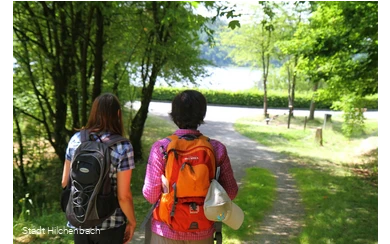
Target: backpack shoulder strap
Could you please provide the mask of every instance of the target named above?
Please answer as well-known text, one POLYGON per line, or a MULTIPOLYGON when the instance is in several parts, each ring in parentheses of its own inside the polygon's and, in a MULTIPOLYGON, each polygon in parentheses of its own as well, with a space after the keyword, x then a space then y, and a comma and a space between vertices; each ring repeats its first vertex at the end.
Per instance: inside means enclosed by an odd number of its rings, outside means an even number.
POLYGON ((167 140, 168 138, 169 142, 170 142, 174 140, 180 139, 178 138, 180 137, 174 134, 171 135, 166 137, 167 140))
MULTIPOLYGON (((216 158, 215 159, 215 179, 218 181, 220 174, 220 166, 218 165, 217 164, 216 158)), ((213 147, 210 142, 211 139, 209 137, 202 135, 198 137, 201 139, 203 139, 208 141, 209 142, 214 155, 216 157, 216 155, 213 147)))
POLYGON ((89 141, 93 141, 95 140, 94 135, 102 142, 103 142, 100 137, 97 133, 90 133, 90 130, 86 129, 82 129, 81 131, 80 129, 80 139, 81 143, 84 142, 89 141))
POLYGON ((89 140, 89 131, 87 130, 83 129, 81 130, 80 131, 80 139, 81 143, 89 140))
POLYGON ((125 141, 129 141, 130 140, 118 134, 113 134, 109 136, 107 140, 103 140, 109 147, 119 142, 125 141))
POLYGON ((212 148, 213 155, 215 158, 215 179, 218 181, 220 174, 220 165, 217 164, 216 154, 214 148, 211 143, 211 139, 208 137, 203 135, 202 134, 199 138, 203 139, 209 142, 210 146, 211 150, 212 148))
POLYGON ((202 139, 206 140, 206 141, 210 142, 210 138, 206 136, 202 135, 200 135, 199 138, 202 139))
MULTIPOLYGON (((165 153, 163 152, 164 155, 169 153, 170 149, 175 148, 177 142, 175 142, 181 138, 177 135, 173 134, 171 135, 166 137, 166 138, 169 142, 166 147, 165 149, 165 153)), ((160 151, 162 150, 161 148, 160 151)))
MULTIPOLYGON (((106 144, 110 147, 115 144, 122 141, 128 141, 130 140, 118 134, 113 134, 108 137, 101 140, 99 136, 96 134, 100 140, 102 142, 106 144)), ((90 140, 92 140, 90 136, 93 134, 90 134, 88 130, 83 129, 83 130, 80 131, 80 141, 83 142, 90 140)))

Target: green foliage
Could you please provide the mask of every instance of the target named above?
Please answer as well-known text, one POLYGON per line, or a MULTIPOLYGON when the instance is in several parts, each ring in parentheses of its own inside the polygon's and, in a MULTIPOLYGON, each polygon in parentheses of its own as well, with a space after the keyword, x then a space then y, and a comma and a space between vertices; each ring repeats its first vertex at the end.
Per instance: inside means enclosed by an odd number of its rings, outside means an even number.
MULTIPOLYGON (((263 93, 257 90, 241 91, 236 92, 220 90, 211 90, 199 89, 205 96, 209 104, 229 105, 238 106, 261 107, 263 104, 263 93)), ((288 108, 288 92, 268 91, 268 106, 271 108, 288 108)), ((153 94, 153 99, 159 101, 164 101, 171 102, 175 95, 176 95, 185 88, 176 88, 156 87, 153 94)), ((294 108, 299 109, 299 108, 306 109, 310 108, 310 104, 314 94, 307 93, 297 94, 295 96, 294 108)), ((319 91, 315 99, 317 109, 336 109, 336 107, 332 107, 333 102, 330 98, 319 91)), ((368 109, 378 109, 378 99, 377 94, 373 96, 369 96, 362 99, 362 106, 368 109)))
POLYGON ((211 46, 207 41, 208 36, 204 33, 200 33, 200 39, 204 42, 201 46, 201 58, 211 61, 212 64, 217 66, 219 67, 224 66, 228 66, 233 65, 233 61, 228 57, 228 51, 224 50, 221 45, 220 40, 220 34, 224 29, 225 25, 227 24, 218 18, 211 26, 210 24, 210 29, 214 30, 213 31, 213 38, 214 42, 211 46))
POLYGON ((61 183, 63 164, 62 162, 55 158, 49 159, 44 157, 44 154, 49 154, 46 152, 41 152, 40 157, 31 162, 26 165, 25 170, 28 177, 28 186, 27 188, 21 184, 21 179, 18 170, 15 168, 13 172, 13 188, 14 218, 20 218, 24 220, 31 220, 43 214, 54 211, 61 211, 59 203, 59 198, 61 190, 61 183))
POLYGON ((340 97, 345 94, 354 93, 362 97, 371 94, 377 93, 378 85, 378 2, 339 2, 318 2, 317 7, 310 18, 309 35, 307 35, 312 40, 308 45, 312 47, 306 52, 305 56, 311 60, 315 69, 326 67, 321 71, 328 78, 324 81, 328 84, 328 89, 337 96, 340 97))
POLYGON ((234 21, 230 21, 228 25, 228 27, 232 29, 233 31, 236 27, 240 27, 241 26, 239 21, 237 20, 232 20, 234 21))
MULTIPOLYGON (((263 5, 264 14, 256 16, 255 10, 250 15, 252 21, 242 21, 240 29, 231 30, 227 28, 220 35, 221 49, 229 52, 229 56, 239 65, 250 65, 258 67, 267 67, 262 65, 261 55, 265 56, 270 54, 271 58, 280 60, 283 67, 280 84, 285 84, 286 80, 292 81, 292 77, 297 78, 295 86, 312 90, 313 84, 317 84, 319 89, 327 89, 332 95, 331 100, 337 101, 345 94, 354 93, 362 97, 372 94, 376 94, 378 90, 378 2, 339 2, 312 2, 308 3, 300 2, 267 5, 264 1, 251 9, 260 11, 260 5, 263 5), (272 30, 271 42, 268 39, 267 30, 272 30), (262 28, 271 24, 272 28, 262 28)), ((269 83, 279 81, 267 79, 269 83)))
POLYGON ((133 24, 140 31, 140 43, 134 54, 134 58, 131 63, 131 67, 138 76, 132 77, 134 85, 141 81, 146 87, 149 82, 154 83, 157 75, 161 79, 173 81, 194 83, 195 78, 205 73, 204 66, 211 63, 207 60, 200 58, 200 48, 201 46, 213 41, 213 29, 208 27, 205 23, 210 19, 194 12, 194 6, 189 2, 135 2, 136 10, 141 13, 133 24))
POLYGON ((352 136, 354 132, 364 130, 364 125, 363 106, 363 100, 359 97, 350 94, 342 97, 341 101, 333 103, 333 108, 339 109, 343 111, 344 122, 342 126, 342 130, 344 134, 348 137, 352 136))

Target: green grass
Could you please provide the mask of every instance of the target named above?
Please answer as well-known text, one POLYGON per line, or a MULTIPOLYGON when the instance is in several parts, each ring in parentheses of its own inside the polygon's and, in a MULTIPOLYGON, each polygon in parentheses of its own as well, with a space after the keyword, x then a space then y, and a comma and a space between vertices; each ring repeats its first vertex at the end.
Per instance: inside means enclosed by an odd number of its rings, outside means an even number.
POLYGON ((291 171, 301 192, 306 210, 306 217, 305 226, 296 243, 308 244, 315 243, 374 243, 378 243, 378 188, 373 187, 355 176, 348 174, 338 174, 331 171, 321 171, 313 169, 292 169, 291 171))
POLYGON ((67 228, 66 225, 67 222, 64 214, 61 210, 56 212, 54 208, 50 213, 35 216, 29 220, 17 219, 13 221, 13 229, 14 243, 50 243, 69 244, 73 243, 73 235, 65 234, 53 234, 53 232, 49 233, 48 228, 53 229, 58 228, 65 232, 67 228))
POLYGON ((298 188, 303 200, 306 214, 304 227, 298 238, 294 239, 292 243, 310 244, 315 243, 365 243, 370 244, 378 242, 378 146, 378 120, 366 120, 364 131, 355 132, 352 138, 345 138, 341 132, 342 122, 340 118, 332 118, 331 128, 323 130, 324 143, 320 147, 315 141, 315 129, 322 126, 323 121, 319 119, 309 122, 304 131, 304 118, 297 117, 291 120, 290 129, 287 129, 287 116, 281 116, 268 125, 264 122, 264 118, 258 117, 242 118, 236 122, 235 129, 244 135, 279 152, 286 154, 300 166, 291 170, 291 174, 296 179, 298 188))
POLYGON ((323 119, 317 119, 313 121, 309 121, 304 130, 304 118, 296 117, 291 120, 290 129, 287 128, 287 116, 280 116, 268 125, 264 122, 264 118, 260 116, 245 118, 237 120, 234 126, 236 130, 242 134, 259 142, 259 143, 269 147, 276 151, 288 154, 293 156, 310 158, 312 162, 322 163, 331 161, 333 163, 342 164, 347 161, 356 156, 356 151, 363 139, 370 137, 372 142, 377 144, 378 130, 378 120, 366 120, 366 126, 365 130, 354 134, 352 138, 345 138, 341 131, 342 122, 340 117, 332 117, 331 129, 324 129, 322 133, 323 135, 323 146, 319 146, 315 140, 315 135, 317 127, 322 127, 323 123, 323 119))
POLYGON ((272 207, 275 198, 276 190, 276 180, 272 173, 266 169, 256 168, 246 168, 246 175, 244 178, 238 194, 234 201, 243 210, 245 215, 243 224, 238 230, 234 230, 224 224, 223 227, 223 243, 240 243, 245 240, 251 240, 251 237, 257 229, 264 216, 272 207))

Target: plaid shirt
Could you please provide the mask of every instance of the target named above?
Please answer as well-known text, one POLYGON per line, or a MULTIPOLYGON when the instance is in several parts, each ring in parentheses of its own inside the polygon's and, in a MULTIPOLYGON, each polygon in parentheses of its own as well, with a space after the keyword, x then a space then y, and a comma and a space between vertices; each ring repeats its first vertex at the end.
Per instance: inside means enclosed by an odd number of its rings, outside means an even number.
MULTIPOLYGON (((123 141, 113 145, 113 149, 111 152, 111 164, 109 176, 111 177, 111 183, 116 196, 117 193, 117 172, 123 171, 136 168, 135 167, 133 152, 133 149, 130 141, 123 141)), ((126 217, 120 208, 117 208, 113 215, 107 219, 100 225, 95 227, 102 230, 118 227, 122 225, 126 222, 126 217)), ((66 159, 70 161, 73 158, 75 150, 81 143, 80 136, 80 132, 78 132, 73 135, 68 144, 68 147, 66 151, 66 159)), ((100 135, 102 140, 110 135, 109 133, 104 133, 100 135)), ((68 226, 74 228, 68 221, 68 226)), ((98 140, 97 136, 95 140, 98 140)))
MULTIPOLYGON (((146 200, 152 204, 155 204, 159 199, 162 192, 162 188, 161 175, 164 174, 165 161, 160 150, 161 145, 165 150, 169 142, 169 139, 164 138, 154 143, 151 149, 149 157, 143 189, 143 194, 146 200)), ((211 139, 210 142, 214 149, 216 157, 217 166, 220 166, 220 175, 218 181, 224 188, 232 200, 236 197, 238 190, 238 186, 235 179, 226 148, 221 142, 211 139)), ((212 236, 215 230, 213 226, 207 230, 196 232, 180 232, 172 230, 169 226, 164 223, 152 218, 151 223, 151 230, 158 235, 175 240, 203 240, 212 236)), ((201 135, 201 133, 197 130, 192 130, 180 129, 175 132, 176 135, 180 136, 188 134, 201 135)))

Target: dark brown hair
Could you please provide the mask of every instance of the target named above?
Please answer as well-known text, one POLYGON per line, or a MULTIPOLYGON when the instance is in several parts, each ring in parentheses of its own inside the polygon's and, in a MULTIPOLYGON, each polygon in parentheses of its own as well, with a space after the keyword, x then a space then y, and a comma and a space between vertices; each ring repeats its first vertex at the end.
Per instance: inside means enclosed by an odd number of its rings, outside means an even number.
POLYGON ((115 134, 123 135, 123 124, 121 110, 121 106, 118 98, 114 95, 110 93, 104 93, 96 98, 93 103, 91 109, 89 117, 87 124, 84 128, 89 129, 94 132, 109 132, 115 134))
POLYGON ((206 114, 207 108, 207 103, 206 99, 203 94, 195 90, 186 90, 176 95, 172 102, 172 110, 169 114, 175 124, 181 129, 197 129, 197 127, 204 123, 204 118, 206 114))

